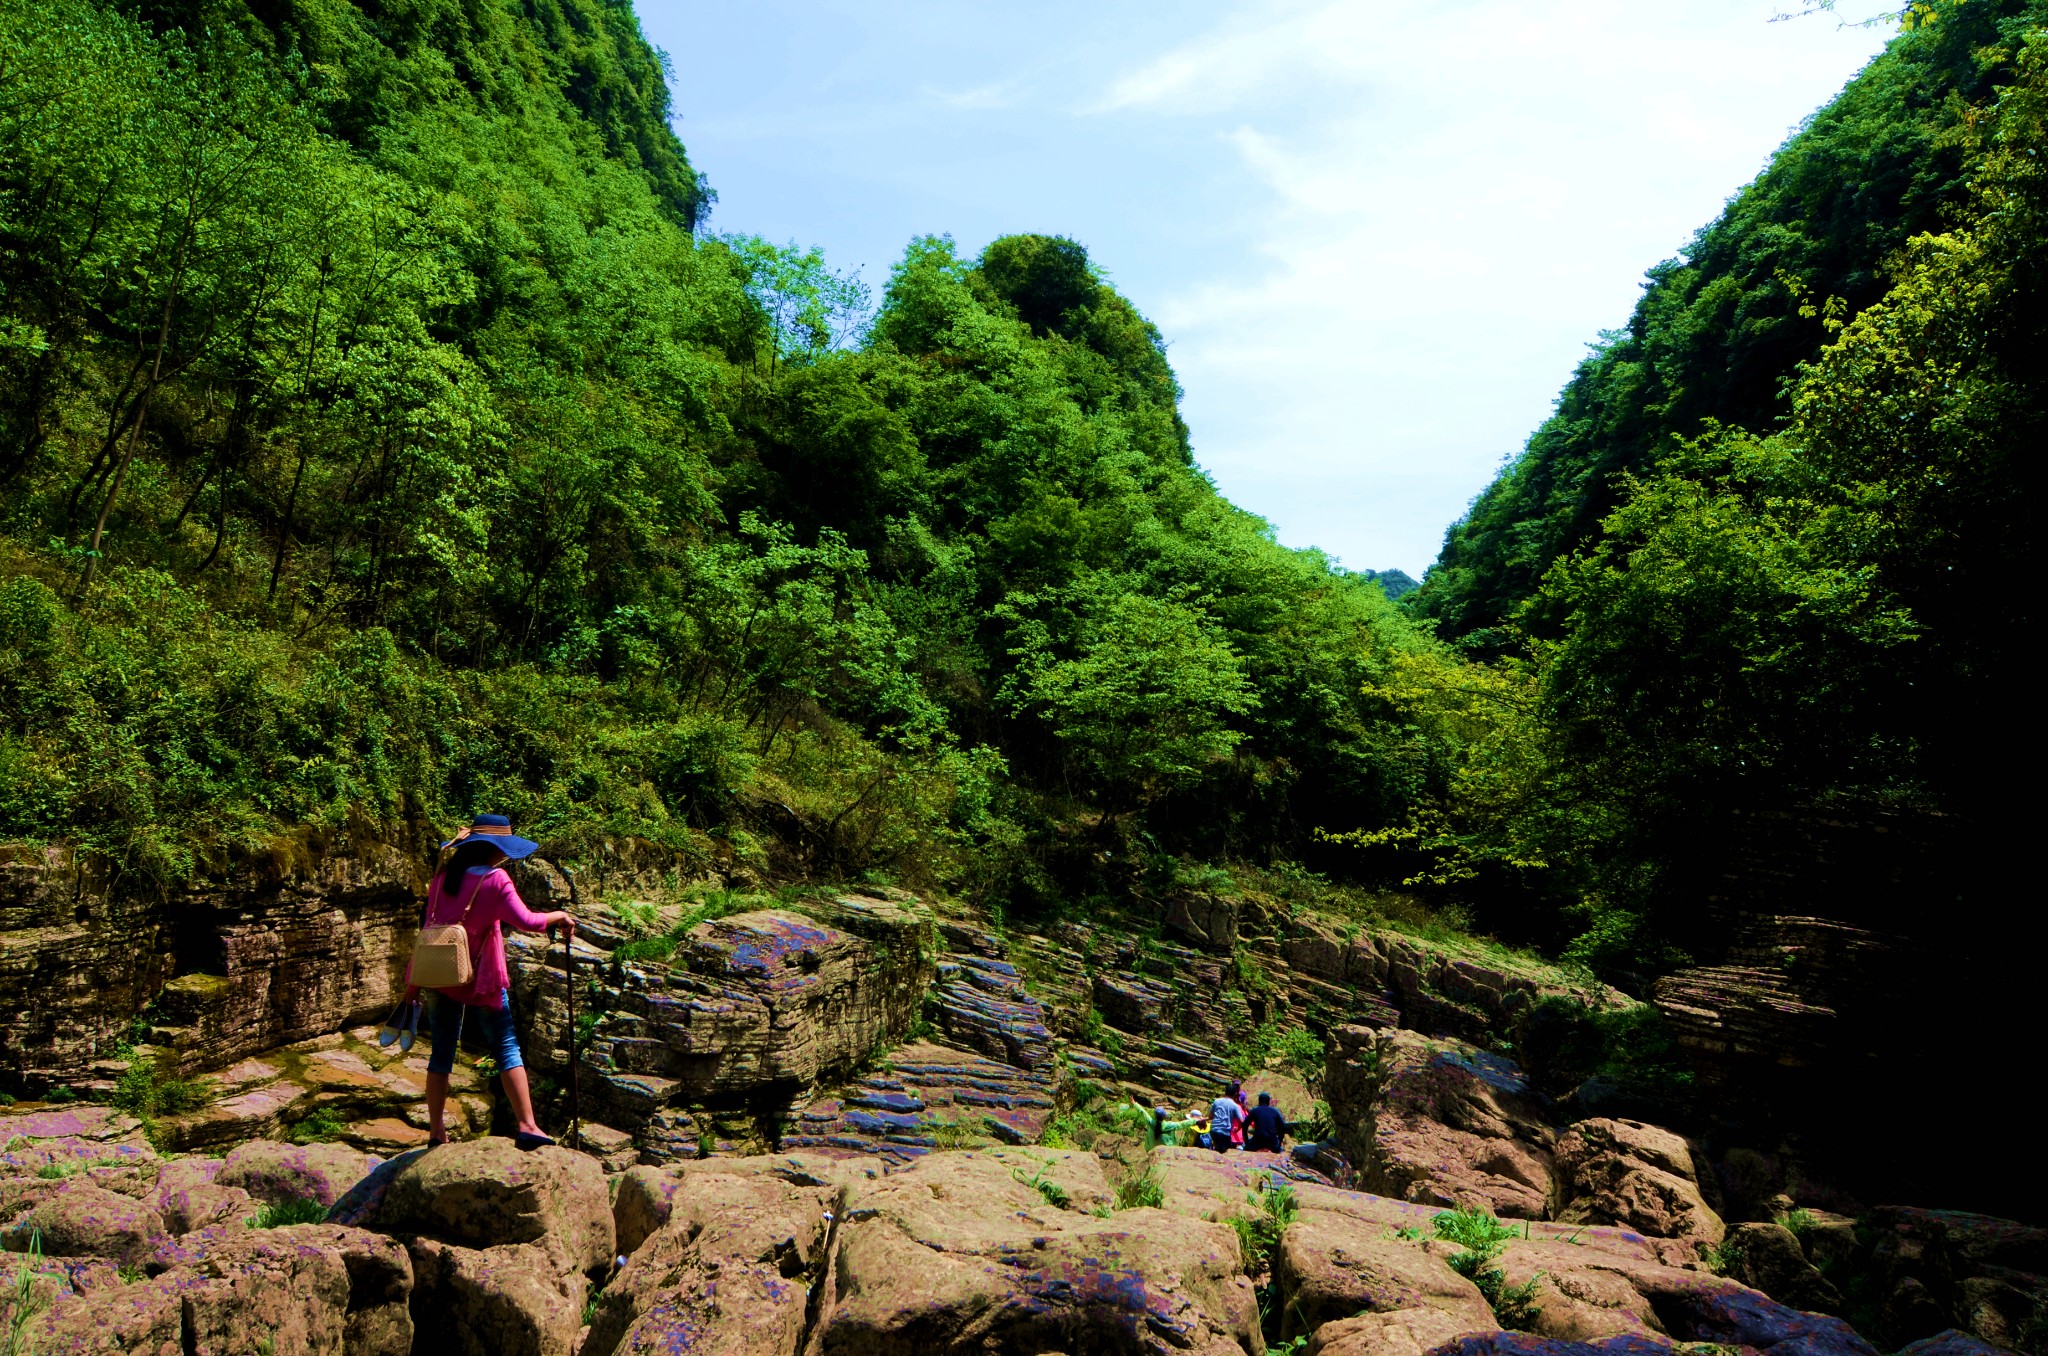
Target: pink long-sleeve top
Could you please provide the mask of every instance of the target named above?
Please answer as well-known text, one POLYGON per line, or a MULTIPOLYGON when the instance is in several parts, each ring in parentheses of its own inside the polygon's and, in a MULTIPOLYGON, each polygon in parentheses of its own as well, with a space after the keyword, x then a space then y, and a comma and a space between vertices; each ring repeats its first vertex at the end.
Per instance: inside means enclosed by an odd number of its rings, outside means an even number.
POLYGON ((525 906, 508 874, 500 867, 471 867, 454 897, 446 894, 440 874, 433 879, 426 919, 427 926, 462 925, 468 936, 474 976, 470 985, 436 990, 445 997, 474 1007, 500 1008, 510 979, 503 944, 503 925, 525 932, 545 931, 547 915, 534 913, 525 906))

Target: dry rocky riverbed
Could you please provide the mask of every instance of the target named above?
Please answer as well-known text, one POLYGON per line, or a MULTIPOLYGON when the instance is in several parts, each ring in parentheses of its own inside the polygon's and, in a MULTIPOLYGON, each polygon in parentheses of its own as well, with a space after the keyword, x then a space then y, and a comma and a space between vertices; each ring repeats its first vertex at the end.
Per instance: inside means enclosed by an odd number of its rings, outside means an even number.
MULTIPOLYGON (((555 1147, 528 1154, 489 1136, 384 1159, 338 1144, 243 1143, 221 1156, 160 1157, 121 1114, 95 1106, 14 1116, 0 1201, 19 1283, 38 1303, 23 1331, 36 1353, 320 1353, 396 1356, 415 1351, 604 1356, 615 1353, 1157 1352, 1262 1353, 1260 1298, 1279 1313, 1278 1337, 1333 1356, 1415 1356, 1437 1349, 1550 1354, 1719 1347, 1803 1356, 1872 1356, 1877 1349, 1838 1317, 1804 1311, 1700 1267, 1684 1242, 1602 1223, 1530 1222, 1499 1256, 1508 1283, 1531 1282, 1519 1333, 1505 1331, 1482 1289, 1452 1265, 1462 1249, 1432 1235, 1435 1206, 1309 1182, 1293 1184, 1293 1215, 1256 1257, 1231 1221, 1260 1218, 1278 1157, 1163 1148, 1139 1165, 1081 1150, 1015 1147, 933 1152, 893 1168, 874 1156, 804 1150, 605 1170, 598 1157, 555 1147), (1119 1208, 1118 1172, 1136 1166, 1157 1186, 1156 1203, 1119 1208), (271 1225, 278 1205, 315 1201, 325 1222, 271 1225)), ((1906 1348, 1918 1356, 1990 1352, 1982 1339, 1951 1330, 1906 1348)), ((2040 1239, 2009 1237, 1990 1246, 2039 1246, 2040 1239)), ((1637 1154, 1643 1171, 1680 1174, 1637 1154)))
MULTIPOLYGON (((523 1154, 489 1132, 500 1109, 468 1056, 457 1068, 449 1147, 425 1149, 424 1051, 379 1048, 373 1023, 393 999, 405 880, 362 852, 273 883, 273 902, 222 900, 220 946, 182 945, 225 970, 168 977, 177 958, 126 959, 100 935, 99 910, 47 854, 0 880, 0 982, 44 974, 36 937, 159 990, 151 1042, 114 1061, 90 995, 40 991, 11 1016, 20 1065, 104 1099, 127 1064, 201 1086, 204 1105, 143 1123, 100 1100, 0 1110, 0 1222, 22 1352, 285 1353, 940 1353, 1302 1352, 1362 1356, 1756 1351, 1793 1356, 1958 1356, 2042 1348, 2048 1232, 1987 1217, 1893 1206, 1839 1215, 1752 1182, 1736 1193, 1727 1166, 1672 1130, 1544 1098, 1489 1038, 1566 978, 1497 951, 1268 914, 1208 895, 1168 901, 1161 930, 1143 938, 1075 927, 1004 936, 895 892, 810 898, 699 924, 661 957, 622 944, 674 921, 660 906, 591 910, 574 959, 583 1144, 523 1154), (1324 1067, 1256 1076, 1298 1120, 1321 1098, 1320 1123, 1284 1155, 1153 1149, 1076 1106, 1206 1100, 1225 1074, 1225 1046, 1255 1029, 1306 1025, 1325 1035, 1324 1067), (322 957, 353 957, 315 1002, 279 978, 322 957), (1501 1222, 1482 1245, 1441 1222, 1449 1210, 1501 1222)), ((562 947, 514 946, 514 1000, 529 1065, 557 1109, 569 1072, 569 971, 562 947)), ((568 903, 568 882, 538 861, 522 868, 521 889, 535 905, 568 903)))

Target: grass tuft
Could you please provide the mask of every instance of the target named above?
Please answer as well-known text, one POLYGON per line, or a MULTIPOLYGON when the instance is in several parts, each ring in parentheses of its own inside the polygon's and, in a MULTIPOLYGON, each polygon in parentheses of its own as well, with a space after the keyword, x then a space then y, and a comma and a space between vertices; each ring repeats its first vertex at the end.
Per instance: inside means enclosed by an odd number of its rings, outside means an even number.
POLYGON ((1508 1241, 1525 1236, 1487 1212, 1473 1207, 1438 1213, 1433 1222, 1436 1237, 1459 1245, 1463 1250, 1449 1260, 1450 1267, 1474 1282, 1504 1328, 1531 1332, 1537 1313, 1534 1300, 1541 1273, 1518 1285, 1508 1285, 1504 1272, 1494 1264, 1508 1241))
POLYGON ((314 1200, 298 1198, 275 1202, 268 1202, 249 1220, 248 1227, 252 1229, 269 1229, 301 1224, 315 1224, 327 1222, 329 1208, 314 1200))

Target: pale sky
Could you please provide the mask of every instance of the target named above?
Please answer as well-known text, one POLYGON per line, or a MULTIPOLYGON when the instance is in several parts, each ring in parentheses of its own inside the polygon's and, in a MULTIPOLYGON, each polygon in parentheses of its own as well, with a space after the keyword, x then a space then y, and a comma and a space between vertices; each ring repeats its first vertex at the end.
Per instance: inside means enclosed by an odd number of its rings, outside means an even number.
POLYGON ((1494 0, 1424 0, 1417 4, 1044 1, 1027 5, 906 0, 639 0, 643 28, 672 57, 678 134, 720 197, 709 228, 813 245, 878 286, 913 235, 950 232, 970 256, 997 235, 1027 230, 1073 237, 1166 336, 1199 462, 1232 500, 1272 521, 1286 544, 1321 547, 1352 568, 1400 568, 1420 577, 1447 527, 1544 417, 1588 342, 1625 321, 1646 269, 1671 255, 1884 43, 1885 31, 1844 27, 1826 15, 1773 23, 1773 0, 1583 0, 1552 6, 1494 0))

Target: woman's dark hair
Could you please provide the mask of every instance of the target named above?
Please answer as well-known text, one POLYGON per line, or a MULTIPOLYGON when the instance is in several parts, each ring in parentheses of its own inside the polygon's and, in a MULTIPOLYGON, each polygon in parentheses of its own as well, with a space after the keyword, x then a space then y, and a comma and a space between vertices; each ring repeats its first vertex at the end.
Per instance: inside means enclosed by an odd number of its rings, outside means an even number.
POLYGON ((443 891, 450 896, 456 895, 460 890, 463 877, 471 867, 487 864, 503 854, 496 846, 486 841, 468 841, 455 848, 442 869, 441 880, 443 891))
POLYGON ((1166 1113, 1162 1108, 1155 1108, 1153 1113, 1152 1136, 1155 1141, 1163 1140, 1165 1132, 1166 1113))

